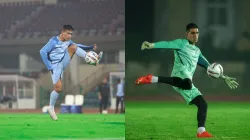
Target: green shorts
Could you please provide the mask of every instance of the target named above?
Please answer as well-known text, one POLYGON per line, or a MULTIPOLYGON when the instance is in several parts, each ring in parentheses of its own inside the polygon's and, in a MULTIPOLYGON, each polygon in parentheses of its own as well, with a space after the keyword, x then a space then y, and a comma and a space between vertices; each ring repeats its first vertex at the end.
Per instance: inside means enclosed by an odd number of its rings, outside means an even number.
POLYGON ((196 88, 192 83, 192 89, 188 90, 184 90, 177 87, 173 87, 175 90, 176 91, 181 94, 187 103, 188 104, 190 105, 191 103, 190 102, 196 97, 200 95, 202 95, 200 91, 199 92, 198 88, 196 88))
MULTIPOLYGON (((186 100, 187 104, 191 104, 190 102, 196 97, 200 95, 202 95, 200 91, 192 84, 192 88, 189 90, 184 90, 180 88, 176 87, 173 87, 175 90, 176 91, 180 93, 184 98, 186 100)), ((183 79, 188 78, 192 79, 192 74, 191 72, 187 70, 181 70, 183 71, 176 70, 178 71, 172 71, 171 77, 172 76, 178 77, 183 79)))

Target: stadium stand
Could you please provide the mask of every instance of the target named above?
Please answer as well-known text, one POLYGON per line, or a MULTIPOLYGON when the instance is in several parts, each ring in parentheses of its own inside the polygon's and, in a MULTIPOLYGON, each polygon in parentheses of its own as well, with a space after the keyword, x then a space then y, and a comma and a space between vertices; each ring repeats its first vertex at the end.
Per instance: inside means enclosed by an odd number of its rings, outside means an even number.
POLYGON ((0 39, 5 38, 13 38, 17 39, 24 38, 37 38, 43 36, 49 36, 54 35, 60 33, 58 27, 62 24, 66 23, 74 25, 76 35, 92 36, 101 35, 119 35, 124 34, 124 10, 125 12, 123 0, 80 0, 82 1, 70 2, 66 2, 50 5, 45 4, 42 2, 27 2, 4 4, 0 5, 0 16, 4 19, 0 21, 1 25, 0 29, 5 32, 0 33, 0 39), (12 10, 15 8, 17 10, 12 10))

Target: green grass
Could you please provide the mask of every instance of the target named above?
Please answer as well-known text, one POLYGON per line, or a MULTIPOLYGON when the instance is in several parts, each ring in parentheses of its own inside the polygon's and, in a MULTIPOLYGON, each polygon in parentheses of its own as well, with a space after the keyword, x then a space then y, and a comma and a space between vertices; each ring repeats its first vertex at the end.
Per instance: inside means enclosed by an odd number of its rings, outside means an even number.
MULTIPOLYGON (((130 102, 126 101, 126 140, 190 140, 196 139, 197 126, 196 115, 197 110, 195 106, 186 105, 184 102, 178 103, 170 102, 172 103, 160 102, 130 102)), ((234 139, 241 140, 245 140, 249 139, 250 135, 250 103, 216 102, 208 102, 208 115, 206 125, 206 130, 210 132, 215 137, 211 139, 219 140, 224 139, 229 140, 234 139)))
POLYGON ((104 139, 111 138, 119 138, 121 139, 125 137, 125 115, 118 115, 110 114, 106 115, 94 114, 58 114, 59 121, 52 121, 48 115, 49 114, 0 114, 0 140, 12 140, 21 139, 25 140, 32 139, 38 140, 43 139, 49 140, 48 139, 84 139, 88 138, 93 139, 106 138, 104 139))

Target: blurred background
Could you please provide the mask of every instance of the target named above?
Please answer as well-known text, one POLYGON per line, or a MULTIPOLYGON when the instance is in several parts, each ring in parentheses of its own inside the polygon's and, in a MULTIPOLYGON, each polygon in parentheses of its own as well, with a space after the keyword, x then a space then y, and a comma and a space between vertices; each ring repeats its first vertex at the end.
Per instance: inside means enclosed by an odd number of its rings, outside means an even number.
POLYGON ((49 104, 49 97, 53 87, 51 77, 41 59, 39 51, 48 41, 51 37, 59 35, 61 29, 64 24, 71 24, 75 30, 73 34, 72 40, 77 43, 87 45, 98 44, 98 51, 104 51, 104 56, 99 66, 96 67, 85 64, 84 60, 75 56, 66 70, 64 74, 63 85, 63 92, 61 93, 57 102, 57 107, 66 102, 73 105, 76 100, 75 95, 81 95, 80 105, 86 108, 95 108, 99 111, 98 87, 104 78, 107 78, 110 90, 109 108, 114 109, 115 104, 117 79, 123 79, 125 76, 125 20, 125 1, 123 0, 32 0, 0 0, 0 49, 0 98, 1 96, 0 108, 7 109, 39 109, 49 104))
POLYGON ((179 94, 173 90, 171 86, 164 84, 158 84, 142 86, 135 86, 134 83, 137 77, 150 73, 155 75, 166 76, 170 76, 172 69, 174 57, 172 50, 166 50, 162 49, 141 51, 140 47, 143 41, 157 42, 158 41, 168 41, 180 38, 185 38, 185 28, 188 23, 193 22, 198 24, 200 36, 199 41, 197 45, 210 63, 217 62, 223 66, 225 74, 236 78, 240 85, 238 89, 232 90, 221 80, 213 79, 208 77, 205 69, 198 67, 193 80, 196 86, 207 99, 222 100, 249 100, 249 87, 248 83, 250 66, 250 18, 247 16, 250 11, 248 7, 250 3, 248 0, 184 0, 149 0, 145 2, 142 0, 137 0, 132 2, 126 1, 126 82, 126 99, 151 99, 155 98, 164 99, 172 99, 183 100, 179 94))

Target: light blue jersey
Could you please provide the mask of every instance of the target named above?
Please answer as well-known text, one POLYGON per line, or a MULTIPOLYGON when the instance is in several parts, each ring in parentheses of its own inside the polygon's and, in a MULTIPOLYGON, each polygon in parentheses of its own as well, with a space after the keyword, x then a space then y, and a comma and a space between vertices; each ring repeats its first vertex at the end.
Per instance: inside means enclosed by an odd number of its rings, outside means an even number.
POLYGON ((62 61, 66 53, 67 49, 70 45, 75 44, 79 47, 85 50, 89 49, 93 49, 93 47, 91 46, 86 46, 81 44, 77 44, 72 41, 73 40, 65 41, 64 42, 59 39, 59 36, 53 36, 49 41, 40 51, 40 56, 41 54, 42 59, 46 66, 48 70, 53 70, 52 65, 58 63, 62 61))
POLYGON ((49 41, 40 51, 40 56, 41 54, 42 59, 45 64, 47 68, 47 69, 51 71, 52 80, 53 84, 55 84, 59 81, 58 80, 63 78, 63 73, 70 61, 70 56, 68 52, 68 47, 73 44, 74 44, 78 47, 84 50, 91 49, 94 47, 82 45, 81 44, 77 44, 70 40, 62 42, 64 41, 59 40, 59 36, 53 36, 49 41))

